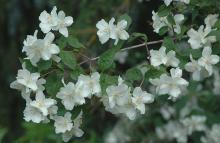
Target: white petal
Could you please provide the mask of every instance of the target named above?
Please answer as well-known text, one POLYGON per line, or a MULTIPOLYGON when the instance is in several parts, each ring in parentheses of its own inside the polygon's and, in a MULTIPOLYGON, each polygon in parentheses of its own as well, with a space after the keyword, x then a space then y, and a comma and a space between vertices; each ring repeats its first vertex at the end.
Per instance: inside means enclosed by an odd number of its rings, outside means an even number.
POLYGON ((60 28, 59 31, 63 36, 64 34, 64 37, 68 37, 68 31, 66 27, 62 28, 60 28))

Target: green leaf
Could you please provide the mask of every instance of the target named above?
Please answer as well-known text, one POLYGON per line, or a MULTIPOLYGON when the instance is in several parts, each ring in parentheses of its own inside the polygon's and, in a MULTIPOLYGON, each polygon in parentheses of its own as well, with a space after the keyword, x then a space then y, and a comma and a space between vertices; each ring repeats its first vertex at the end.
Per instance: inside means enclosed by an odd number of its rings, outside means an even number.
POLYGON ((160 17, 164 17, 170 14, 171 10, 171 8, 164 5, 160 6, 160 7, 158 11, 158 16, 160 17))
POLYGON ((60 48, 60 49, 64 49, 67 45, 67 38, 66 38, 62 36, 58 39, 57 39, 56 43, 57 43, 60 48))
POLYGON ((52 73, 49 75, 48 76, 46 79, 46 81, 47 81, 45 86, 46 88, 47 93, 52 96, 54 97, 62 86, 63 86, 62 81, 63 74, 59 72, 55 72, 53 73, 52 73))
POLYGON ((81 74, 85 74, 84 73, 83 69, 79 66, 78 66, 72 71, 71 71, 70 75, 73 80, 77 80, 79 75, 81 74))
POLYGON ((7 132, 7 129, 5 128, 0 128, 0 143, 1 143, 3 139, 7 132))
POLYGON ((137 68, 132 68, 126 71, 126 75, 127 79, 133 81, 138 80, 142 80, 142 75, 141 71, 137 68))
POLYGON ((77 63, 74 55, 73 52, 69 51, 61 51, 60 53, 60 57, 63 63, 71 69, 75 69, 75 67, 77 63))
POLYGON ((48 70, 52 65, 52 60, 44 61, 42 60, 37 64, 38 68, 39 73, 40 72, 46 70, 48 70))
POLYGON ((101 74, 100 81, 102 92, 104 95, 106 92, 106 88, 111 85, 116 85, 118 81, 118 77, 116 76, 112 76, 104 74, 101 74))
POLYGON ((167 33, 169 28, 167 27, 169 26, 165 26, 161 28, 160 27, 159 34, 161 36, 167 33))
POLYGON ((210 32, 211 33, 207 36, 215 36, 217 41, 220 42, 220 30, 217 30, 210 32))
POLYGON ((74 37, 68 37, 67 41, 70 46, 74 48, 80 49, 81 48, 85 48, 85 46, 81 43, 80 43, 78 39, 74 37))
POLYGON ((129 29, 130 26, 132 22, 132 20, 130 16, 126 14, 122 14, 124 15, 120 16, 118 21, 125 20, 127 21, 127 25, 126 30, 129 29))
POLYGON ((174 16, 170 14, 167 16, 167 18, 168 22, 172 25, 176 25, 174 18, 174 16))
POLYGON ((108 69, 112 67, 114 63, 114 59, 115 55, 120 49, 122 45, 123 42, 120 42, 118 45, 112 48, 111 48, 103 53, 100 57, 98 61, 99 68, 103 71, 108 69))
POLYGON ((37 67, 33 66, 29 60, 25 59, 21 59, 21 63, 25 63, 25 65, 26 69, 32 73, 37 72, 37 70, 38 72, 37 67))
POLYGON ((150 66, 150 68, 145 74, 145 79, 147 80, 157 78, 159 78, 161 74, 166 73, 165 69, 160 68, 162 69, 158 69, 152 66, 150 66))
POLYGON ((163 46, 167 48, 167 51, 174 50, 175 52, 176 47, 175 43, 173 41, 170 37, 166 37, 165 39, 164 37, 163 46))
POLYGON ((218 20, 215 24, 214 28, 218 28, 216 29, 220 30, 220 20, 218 20))
POLYGON ((146 34, 142 33, 132 33, 131 38, 129 38, 129 42, 131 42, 139 38, 140 38, 146 42, 148 39, 146 34))

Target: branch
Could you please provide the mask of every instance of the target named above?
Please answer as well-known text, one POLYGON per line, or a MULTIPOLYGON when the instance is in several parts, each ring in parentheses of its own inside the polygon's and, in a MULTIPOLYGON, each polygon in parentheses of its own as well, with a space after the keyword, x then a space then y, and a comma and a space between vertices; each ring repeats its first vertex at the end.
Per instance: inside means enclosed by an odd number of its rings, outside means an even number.
MULTIPOLYGON (((149 55, 149 50, 148 46, 151 45, 163 43, 164 40, 163 39, 161 40, 154 41, 142 43, 137 45, 132 46, 121 49, 120 51, 127 51, 133 49, 135 49, 140 47, 144 47, 148 50, 147 51, 149 55)), ((85 63, 97 60, 101 57, 100 56, 96 56, 98 57, 91 58, 87 60, 83 61, 80 63, 78 64, 81 65, 85 63)), ((183 36, 183 38, 186 38, 188 36, 183 36)), ((176 40, 178 38, 173 38, 173 40, 176 40)), ((148 58, 150 58, 149 56, 148 58)))

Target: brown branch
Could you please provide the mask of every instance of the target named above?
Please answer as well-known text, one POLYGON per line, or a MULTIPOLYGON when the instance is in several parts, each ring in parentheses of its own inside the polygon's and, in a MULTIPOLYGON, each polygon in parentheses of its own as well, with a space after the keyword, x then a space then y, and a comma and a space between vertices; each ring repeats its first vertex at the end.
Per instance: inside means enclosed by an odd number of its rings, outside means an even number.
MULTIPOLYGON (((150 52, 148 46, 151 45, 163 43, 164 40, 163 39, 161 40, 154 41, 142 43, 137 45, 132 46, 121 49, 120 51, 125 51, 138 48, 141 47, 145 47, 147 49, 148 55, 148 60, 150 57, 150 52)), ((98 57, 91 58, 87 60, 83 61, 80 63, 78 64, 81 65, 85 63, 97 60, 101 57, 100 56, 96 56, 98 57)), ((173 40, 175 40, 178 38, 173 38, 173 40)), ((186 38, 186 36, 183 36, 183 38, 186 38)))

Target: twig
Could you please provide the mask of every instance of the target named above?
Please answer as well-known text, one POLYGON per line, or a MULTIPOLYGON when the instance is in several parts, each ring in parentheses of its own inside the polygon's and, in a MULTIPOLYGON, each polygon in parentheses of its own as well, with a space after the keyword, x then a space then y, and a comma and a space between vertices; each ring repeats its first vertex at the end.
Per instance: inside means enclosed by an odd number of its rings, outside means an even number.
POLYGON ((48 72, 40 76, 43 77, 44 77, 51 73, 55 72, 57 69, 53 69, 48 72))
MULTIPOLYGON (((147 50, 149 56, 150 54, 148 46, 151 45, 163 43, 164 40, 163 39, 161 40, 154 41, 142 43, 137 45, 132 46, 121 49, 120 51, 125 51, 138 48, 140 47, 144 47, 145 46, 147 50)), ((78 64, 81 65, 88 62, 97 60, 101 57, 99 56, 98 56, 94 58, 90 58, 89 60, 82 61, 81 63, 78 64)), ((173 38, 173 40, 176 40, 178 38, 173 38)), ((183 38, 186 38, 186 36, 183 36, 183 38)), ((151 56, 147 57, 150 58, 150 57, 151 56)))
POLYGON ((151 57, 150 52, 147 44, 146 42, 145 48, 146 46, 147 56, 147 60, 150 64, 150 55, 151 57))

